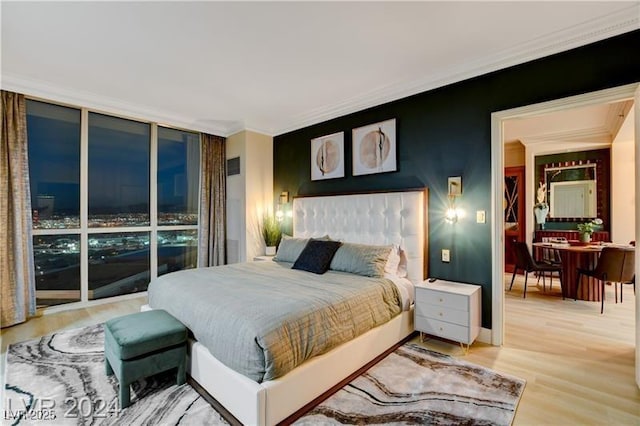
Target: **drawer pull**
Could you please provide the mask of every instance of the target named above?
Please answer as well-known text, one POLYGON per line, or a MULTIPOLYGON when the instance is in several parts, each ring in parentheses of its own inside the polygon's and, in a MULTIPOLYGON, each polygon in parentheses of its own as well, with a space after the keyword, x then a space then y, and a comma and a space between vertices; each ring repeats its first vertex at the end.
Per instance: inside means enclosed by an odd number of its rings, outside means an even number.
POLYGON ((443 299, 441 298, 438 300, 441 302, 443 302, 443 299))
POLYGON ((441 312, 439 312, 439 316, 443 316, 443 313, 441 312))
POLYGON ((441 327, 438 329, 441 331, 443 331, 443 328, 441 327))

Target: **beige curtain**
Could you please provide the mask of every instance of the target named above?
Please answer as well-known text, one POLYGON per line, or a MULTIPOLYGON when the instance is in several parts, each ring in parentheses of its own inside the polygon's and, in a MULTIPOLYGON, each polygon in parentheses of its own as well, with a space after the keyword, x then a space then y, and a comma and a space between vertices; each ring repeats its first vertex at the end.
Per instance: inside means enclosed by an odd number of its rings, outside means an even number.
POLYGON ((33 264, 31 208, 28 163, 26 119, 26 105, 24 95, 1 91, 0 154, 0 328, 8 327, 25 321, 36 312, 34 265, 33 264))
POLYGON ((225 138, 205 134, 201 134, 201 185, 199 227, 199 252, 198 267, 222 265, 226 263, 226 174, 225 138))

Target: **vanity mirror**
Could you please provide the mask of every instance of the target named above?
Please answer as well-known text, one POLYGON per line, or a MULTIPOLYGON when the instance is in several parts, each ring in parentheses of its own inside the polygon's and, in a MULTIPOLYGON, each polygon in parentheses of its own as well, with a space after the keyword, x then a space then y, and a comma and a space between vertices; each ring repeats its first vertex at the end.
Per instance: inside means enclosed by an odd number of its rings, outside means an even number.
POLYGON ((548 165, 544 168, 544 180, 547 190, 547 198, 549 205, 549 215, 551 219, 574 218, 593 218, 598 217, 597 182, 597 166, 594 162, 584 164, 574 164, 562 166, 548 165))

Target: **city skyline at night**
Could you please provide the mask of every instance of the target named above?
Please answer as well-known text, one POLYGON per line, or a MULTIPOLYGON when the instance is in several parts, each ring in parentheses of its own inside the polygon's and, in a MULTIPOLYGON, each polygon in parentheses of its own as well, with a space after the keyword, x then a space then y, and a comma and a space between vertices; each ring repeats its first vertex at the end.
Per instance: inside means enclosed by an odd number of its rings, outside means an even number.
MULTIPOLYGON (((150 192, 150 124, 93 113, 89 113, 88 169, 88 210, 89 222, 94 217, 110 215, 121 218, 120 222, 133 226, 148 223, 150 192), (131 214, 136 214, 136 220, 131 220, 131 214)), ((79 226, 80 194, 80 110, 31 100, 27 104, 27 121, 32 209, 37 220, 55 218, 54 228, 79 226)), ((159 214, 184 214, 187 219, 196 214, 199 176, 199 134, 159 127, 158 133, 157 194, 159 214)), ((191 220, 187 224, 196 223, 191 220)))
POLYGON ((33 247, 36 278, 36 300, 40 307, 80 301, 82 256, 86 256, 88 267, 87 298, 92 300, 146 290, 151 275, 151 244, 157 244, 157 275, 196 266, 197 256, 200 134, 157 126, 157 141, 151 141, 151 124, 90 112, 86 115, 89 127, 85 141, 81 140, 81 109, 27 100, 27 131, 33 228, 38 231, 33 238, 33 247), (86 189, 86 229, 81 226, 81 188, 86 189), (81 149, 86 149, 86 182, 81 182, 81 149), (156 223, 151 223, 151 196, 154 189, 156 201, 156 223), (157 173, 151 178, 151 160, 156 155, 157 173), (189 226, 181 230, 164 230, 162 226, 189 226), (86 247, 82 246, 81 235, 88 233, 86 247), (151 228, 157 232, 157 241, 151 241, 151 228), (145 227, 140 231, 132 231, 136 227, 145 227), (60 229, 68 230, 63 234, 58 233, 60 229), (97 232, 100 228, 108 232, 97 232))

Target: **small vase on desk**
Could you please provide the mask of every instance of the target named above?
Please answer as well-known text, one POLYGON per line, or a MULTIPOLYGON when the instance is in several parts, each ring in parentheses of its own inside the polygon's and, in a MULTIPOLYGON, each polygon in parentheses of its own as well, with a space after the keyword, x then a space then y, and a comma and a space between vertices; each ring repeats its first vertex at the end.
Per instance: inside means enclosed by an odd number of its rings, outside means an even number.
POLYGON ((548 213, 549 209, 547 205, 545 204, 543 205, 538 205, 534 206, 534 214, 536 219, 536 223, 540 225, 540 229, 544 229, 544 225, 546 221, 546 217, 548 213))
POLYGON ((582 242, 587 243, 591 242, 591 234, 589 233, 580 233, 579 236, 579 240, 582 242))

